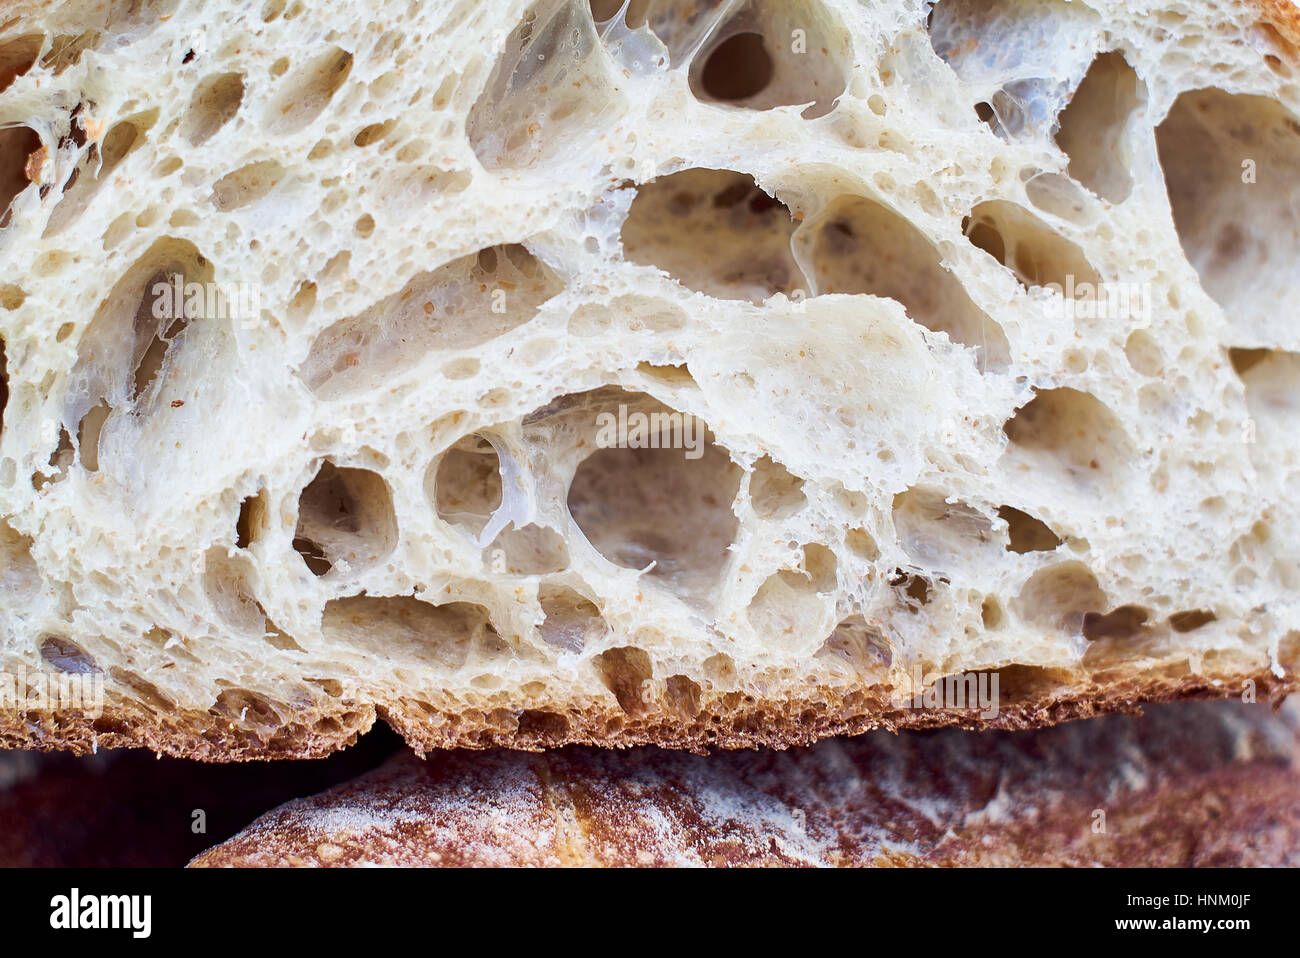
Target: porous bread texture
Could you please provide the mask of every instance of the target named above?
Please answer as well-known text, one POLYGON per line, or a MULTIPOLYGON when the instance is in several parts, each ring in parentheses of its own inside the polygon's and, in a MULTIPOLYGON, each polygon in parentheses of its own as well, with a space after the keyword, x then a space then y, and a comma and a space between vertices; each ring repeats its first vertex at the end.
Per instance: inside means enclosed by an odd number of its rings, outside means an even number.
POLYGON ((3 713, 4 743, 80 749, 129 744, 212 759, 329 752, 383 716, 419 750, 448 745, 788 744, 879 725, 1034 725, 1179 695, 1278 695, 1293 685, 1300 646, 1300 323, 1300 71, 1290 4, 953 1, 637 2, 626 16, 608 2, 318 4, 158 2, 11 4, 0 24, 0 326, 7 388, 0 445, 0 666, 102 674, 108 694, 102 717, 54 710, 3 713), (600 448, 601 414, 684 413, 698 449, 600 448), (907 707, 935 675, 998 670, 1000 714, 907 707), (225 293, 184 320, 158 315, 155 284, 176 277, 225 293), (1097 308, 1097 283, 1127 308, 1097 308))
POLYGON ((198 867, 482 866, 758 866, 1233 867, 1294 865, 1300 861, 1300 741, 1291 704, 1280 714, 1230 701, 1155 706, 1142 716, 1114 716, 1037 731, 973 736, 953 729, 930 735, 875 733, 781 753, 736 752, 705 757, 649 748, 627 753, 572 747, 541 754, 448 752, 422 762, 406 754, 353 781, 276 808, 190 863, 198 867))

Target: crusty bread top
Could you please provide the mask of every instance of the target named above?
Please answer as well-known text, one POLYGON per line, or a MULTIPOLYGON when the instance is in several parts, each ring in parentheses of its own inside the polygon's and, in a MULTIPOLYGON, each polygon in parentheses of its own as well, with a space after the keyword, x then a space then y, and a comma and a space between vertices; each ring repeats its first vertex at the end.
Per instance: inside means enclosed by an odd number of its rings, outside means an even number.
POLYGON ((1300 645, 1300 327, 1286 308, 1300 289, 1300 92, 1294 9, 1277 3, 948 0, 739 2, 652 1, 627 24, 608 2, 306 4, 299 0, 18 3, 0 24, 0 242, 0 322, 5 386, 0 455, 0 669, 103 676, 104 715, 37 706, 0 715, 0 742, 78 748, 131 744, 211 758, 328 752, 384 716, 417 747, 500 744, 787 744, 874 725, 1035 724, 1182 694, 1276 696, 1293 686, 1300 645), (939 675, 998 673, 1008 702, 1000 717, 913 705, 939 675), (603 419, 676 415, 688 449, 607 448, 603 419), (164 305, 174 276, 216 296, 183 323, 164 305))
POLYGON ((706 758, 650 749, 621 753, 571 748, 542 755, 449 753, 422 763, 406 755, 353 782, 282 806, 195 860, 197 866, 372 865, 914 865, 1227 866, 1300 864, 1300 757, 1296 709, 1275 716, 1267 709, 1226 702, 1152 707, 1145 716, 1114 716, 1029 733, 876 733, 784 753, 729 753, 706 758))

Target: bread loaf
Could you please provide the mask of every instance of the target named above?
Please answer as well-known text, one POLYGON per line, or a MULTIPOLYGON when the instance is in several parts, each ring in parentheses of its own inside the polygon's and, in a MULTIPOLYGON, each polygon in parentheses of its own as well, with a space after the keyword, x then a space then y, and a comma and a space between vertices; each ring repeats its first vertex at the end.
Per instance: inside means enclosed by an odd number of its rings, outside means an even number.
POLYGON ((3 744, 77 749, 129 745, 209 759, 318 755, 340 747, 382 716, 418 751, 452 745, 788 745, 878 726, 1033 726, 1183 695, 1273 699, 1295 686, 1300 647, 1300 330, 1292 306, 1300 285, 1300 31, 1290 2, 911 0, 596 1, 304 3, 300 0, 17 0, 0 17, 0 399, 0 674, 20 677, 0 717, 3 744), (73 680, 103 700, 63 696, 73 680))
POLYGON ((717 754, 706 758, 650 748, 625 753, 576 747, 539 754, 450 752, 421 763, 407 754, 350 783, 287 803, 194 860, 200 866, 836 865, 1089 866, 1255 866, 1300 864, 1300 770, 1295 709, 1276 717, 1263 707, 1217 702, 1153 706, 1144 716, 1113 716, 1030 732, 877 733, 785 752, 717 754))

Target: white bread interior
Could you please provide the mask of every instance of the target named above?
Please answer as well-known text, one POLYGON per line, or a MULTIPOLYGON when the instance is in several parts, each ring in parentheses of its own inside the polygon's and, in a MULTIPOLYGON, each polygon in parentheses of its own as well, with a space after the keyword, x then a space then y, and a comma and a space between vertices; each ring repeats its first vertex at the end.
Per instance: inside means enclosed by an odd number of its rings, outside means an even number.
POLYGON ((138 744, 207 757, 329 750, 383 714, 419 749, 446 744, 783 744, 878 724, 981 723, 971 712, 933 714, 897 706, 924 675, 999 670, 1015 721, 1030 724, 1180 693, 1239 695, 1245 677, 1275 692, 1293 683, 1300 643, 1300 65, 1291 3, 945 0, 726 2, 578 2, 86 2, 9 4, 0 25, 0 316, 6 388, 0 444, 0 667, 102 673, 108 707, 96 721, 53 712, 0 721, 9 744, 138 744), (705 450, 597 448, 598 413, 680 412, 708 425, 705 450), (155 319, 153 283, 172 277, 257 291, 255 317, 215 309, 184 323, 155 319), (1151 307, 1096 317, 1078 292, 1086 284, 1129 284, 1151 307))

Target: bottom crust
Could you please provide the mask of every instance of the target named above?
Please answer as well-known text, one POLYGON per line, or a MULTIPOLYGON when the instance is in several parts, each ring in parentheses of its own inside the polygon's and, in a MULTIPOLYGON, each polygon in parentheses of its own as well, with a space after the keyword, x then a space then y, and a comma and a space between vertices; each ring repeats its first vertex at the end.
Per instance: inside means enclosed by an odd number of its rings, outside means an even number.
POLYGON ((231 761, 321 757, 352 744, 381 717, 421 756, 438 749, 499 747, 535 751, 575 744, 625 748, 649 744, 703 753, 712 748, 782 748, 809 745, 823 738, 872 731, 954 727, 978 730, 1039 728, 1110 713, 1135 711, 1143 704, 1185 699, 1242 698, 1247 686, 1256 702, 1276 704, 1300 685, 1300 677, 1292 670, 1281 679, 1269 671, 1212 676, 1183 673, 1080 679, 1033 670, 1003 670, 998 716, 983 718, 979 709, 903 708, 893 702, 882 686, 819 688, 798 699, 762 700, 731 692, 701 703, 695 715, 661 710, 639 716, 603 702, 561 713, 526 709, 456 710, 407 701, 367 704, 344 702, 332 711, 301 710, 290 724, 271 727, 246 722, 231 711, 155 711, 135 702, 108 704, 97 718, 76 712, 0 712, 0 748, 62 749, 81 755, 103 748, 141 747, 166 755, 209 761, 231 761))
POLYGON ((424 761, 405 753, 365 776, 313 797, 288 802, 193 861, 195 866, 518 865, 913 865, 1234 866, 1300 864, 1300 702, 1275 715, 1269 708, 1232 702, 1158 705, 1142 716, 1111 716, 1033 732, 872 734, 784 752, 732 753, 703 757, 649 748, 626 753, 574 747, 538 755, 455 751, 424 761))

